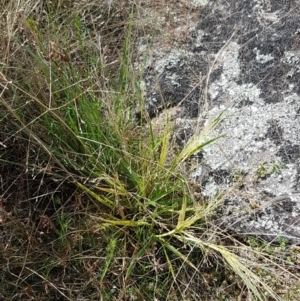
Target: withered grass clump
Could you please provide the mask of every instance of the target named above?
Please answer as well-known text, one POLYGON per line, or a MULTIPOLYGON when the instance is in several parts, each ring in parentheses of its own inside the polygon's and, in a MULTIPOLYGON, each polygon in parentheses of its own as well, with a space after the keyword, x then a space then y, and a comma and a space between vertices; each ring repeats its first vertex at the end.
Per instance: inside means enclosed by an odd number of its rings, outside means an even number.
POLYGON ((159 134, 148 121, 148 117, 142 113, 141 120, 135 120, 135 107, 145 107, 139 86, 142 75, 133 71, 133 63, 135 39, 142 31, 144 3, 136 1, 54 1, 6 0, 0 4, 0 255, 0 300, 277 300, 297 300, 298 291, 292 280, 297 278, 299 258, 297 248, 290 248, 282 241, 277 249, 254 238, 250 240, 232 235, 219 227, 218 210, 223 198, 204 200, 190 183, 183 167, 186 160, 220 137, 209 138, 223 116, 218 116, 210 125, 195 134, 181 150, 175 150, 172 138, 172 125, 166 116, 165 124, 159 134))

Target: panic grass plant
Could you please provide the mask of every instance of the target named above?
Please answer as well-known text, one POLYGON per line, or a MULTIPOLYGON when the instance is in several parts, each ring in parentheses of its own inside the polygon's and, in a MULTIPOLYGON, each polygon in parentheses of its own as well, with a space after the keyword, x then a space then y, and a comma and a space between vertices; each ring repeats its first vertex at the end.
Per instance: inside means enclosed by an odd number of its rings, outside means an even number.
MULTIPOLYGON (((205 290, 213 289, 232 274, 238 275, 249 291, 259 300, 265 300, 271 296, 275 299, 279 298, 268 285, 253 272, 251 264, 251 255, 242 259, 237 255, 243 246, 227 247, 224 242, 225 233, 213 226, 216 210, 222 201, 222 197, 206 202, 196 198, 183 167, 186 160, 220 137, 210 138, 215 128, 223 118, 222 114, 200 131, 195 133, 180 151, 173 152, 172 124, 166 117, 164 130, 157 136, 145 112, 138 121, 134 113, 137 105, 145 107, 139 85, 141 78, 133 72, 132 64, 134 21, 134 12, 136 8, 132 3, 124 26, 123 45, 116 60, 119 66, 111 68, 114 63, 106 61, 102 43, 95 43, 78 11, 71 14, 64 22, 60 19, 72 5, 67 2, 64 10, 60 4, 56 6, 49 1, 43 8, 44 17, 29 9, 29 2, 23 2, 21 19, 22 27, 15 18, 7 20, 8 45, 1 69, 1 141, 2 194, 4 218, 11 232, 18 227, 25 236, 13 243, 17 245, 26 240, 27 249, 23 262, 16 261, 20 254, 12 258, 4 249, 0 249, 7 263, 4 274, 9 276, 15 285, 10 297, 28 296, 46 300, 54 290, 55 295, 67 300, 74 300, 78 297, 102 298, 106 300, 131 298, 152 300, 161 299, 176 300, 188 298, 205 298, 205 290), (23 188, 17 196, 27 215, 23 216, 12 206, 7 206, 7 202, 11 202, 15 184, 23 188), (7 173, 13 170, 15 177, 11 187, 7 173), (205 286, 209 279, 217 284, 210 284, 201 292, 197 286, 205 286), (37 291, 32 288, 38 280, 44 284, 37 291), (37 226, 35 212, 43 208, 37 226), (63 271, 61 276, 53 277, 54 269, 63 271), (69 278, 78 277, 79 285, 66 278, 70 272, 69 278), (82 288, 86 286, 93 289, 93 296, 82 288), (30 231, 24 225, 24 220, 28 220, 30 231), (35 261, 31 252, 39 255, 35 261), (63 28, 62 33, 57 33, 57 28, 63 28), (54 18, 55 13, 61 17, 54 18)), ((7 14, 12 13, 14 5, 11 1, 7 14)), ((14 245, 8 244, 14 250, 14 245)))

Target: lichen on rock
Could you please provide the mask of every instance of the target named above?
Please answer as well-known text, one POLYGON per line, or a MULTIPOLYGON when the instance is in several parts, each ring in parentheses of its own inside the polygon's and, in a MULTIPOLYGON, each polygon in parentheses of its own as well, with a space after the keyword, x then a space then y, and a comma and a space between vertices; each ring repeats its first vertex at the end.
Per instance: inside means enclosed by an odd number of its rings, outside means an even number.
POLYGON ((172 43, 167 47, 160 47, 159 37, 153 44, 145 68, 144 84, 147 109, 151 117, 157 116, 157 107, 181 107, 181 124, 195 122, 204 123, 227 109, 226 116, 214 134, 227 133, 226 137, 219 140, 202 151, 202 164, 190 175, 202 188, 202 193, 208 198, 212 198, 221 192, 224 196, 224 211, 221 220, 237 232, 263 235, 272 240, 279 236, 284 237, 295 243, 300 243, 300 117, 300 4, 294 0, 287 1, 273 0, 263 1, 217 0, 215 1, 197 1, 202 3, 192 14, 196 22, 185 35, 186 39, 172 43))

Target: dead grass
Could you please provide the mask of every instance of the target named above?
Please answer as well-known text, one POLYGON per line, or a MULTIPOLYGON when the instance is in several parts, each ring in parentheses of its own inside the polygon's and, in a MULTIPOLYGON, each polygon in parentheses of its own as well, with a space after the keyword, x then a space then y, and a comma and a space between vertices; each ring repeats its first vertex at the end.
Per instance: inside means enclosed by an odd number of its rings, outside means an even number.
MULTIPOLYGON (((132 66, 135 53, 134 42, 141 35, 153 33, 150 20, 163 17, 163 25, 173 27, 177 19, 191 13, 191 19, 187 19, 182 26, 189 26, 196 14, 186 1, 152 2, 147 6, 143 1, 103 1, 99 4, 91 1, 8 1, 2 5, 0 44, 0 235, 0 300, 254 300, 260 295, 263 300, 276 300, 269 286, 285 300, 296 300, 299 293, 298 281, 299 249, 281 242, 275 247, 258 240, 240 237, 219 227, 217 206, 222 200, 211 203, 196 196, 198 192, 177 168, 200 147, 195 138, 180 152, 169 159, 171 126, 160 121, 159 130, 149 125, 148 141, 139 131, 143 125, 131 123, 132 109, 141 99, 141 92, 136 87, 138 80, 132 66)), ((176 27, 164 41, 170 45, 186 36, 177 36, 176 27)))

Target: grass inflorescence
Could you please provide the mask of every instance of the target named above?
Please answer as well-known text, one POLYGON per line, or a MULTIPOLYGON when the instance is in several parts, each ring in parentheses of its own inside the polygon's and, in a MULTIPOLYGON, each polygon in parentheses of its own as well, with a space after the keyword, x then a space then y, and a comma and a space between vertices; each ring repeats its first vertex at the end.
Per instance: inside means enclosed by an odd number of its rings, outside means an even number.
POLYGON ((140 8, 138 3, 122 1, 104 1, 100 4, 83 1, 10 1, 1 3, 0 70, 0 192, 1 261, 0 298, 4 300, 219 300, 281 300, 276 290, 281 284, 280 274, 289 274, 289 263, 294 264, 298 261, 295 249, 288 260, 282 256, 282 248, 271 253, 260 247, 255 239, 234 238, 218 226, 217 213, 223 199, 204 200, 196 194, 183 167, 186 160, 220 137, 210 138, 222 115, 213 120, 209 126, 194 134, 182 149, 174 151, 172 136, 172 124, 167 117, 162 131, 158 135, 143 111, 137 120, 135 113, 137 107, 144 108, 144 101, 140 87, 141 75, 133 69, 134 42, 141 25, 137 12, 140 8), (277 275, 271 282, 267 278, 271 275, 277 275))

